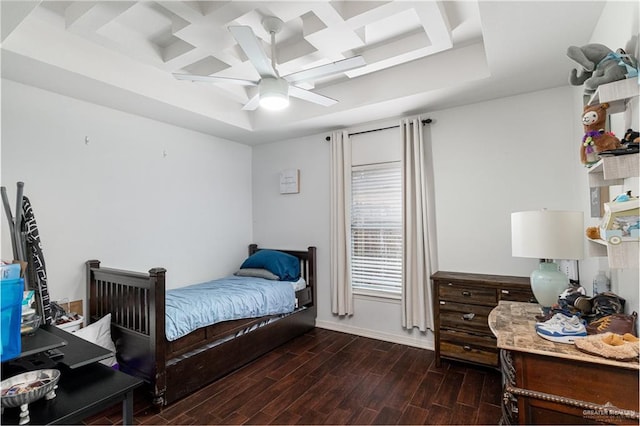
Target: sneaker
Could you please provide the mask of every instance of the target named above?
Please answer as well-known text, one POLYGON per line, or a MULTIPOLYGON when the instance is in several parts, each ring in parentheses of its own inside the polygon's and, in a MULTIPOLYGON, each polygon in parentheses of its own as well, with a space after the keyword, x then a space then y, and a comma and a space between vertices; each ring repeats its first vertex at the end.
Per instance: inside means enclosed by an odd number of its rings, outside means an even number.
POLYGON ((553 316, 543 321, 540 321, 536 322, 536 326, 541 325, 545 325, 545 324, 549 325, 568 320, 570 316, 563 313, 555 313, 553 316))
POLYGON ((592 312, 592 305, 591 298, 586 297, 582 296, 578 296, 573 303, 573 305, 576 309, 580 310, 582 314, 586 315, 590 315, 592 312))
POLYGON ((550 329, 554 329, 558 325, 563 325, 568 324, 573 327, 577 327, 580 325, 586 326, 585 322, 579 318, 579 315, 574 315, 557 314, 548 321, 541 323, 536 323, 536 328, 550 329), (561 315, 557 317, 556 315, 561 315))
POLYGON ((539 336, 548 340, 560 343, 564 343, 573 344, 576 337, 583 337, 588 335, 584 324, 577 316, 573 316, 563 321, 558 321, 551 324, 545 323, 544 324, 536 325, 536 331, 539 336))
POLYGON ((614 293, 610 292, 604 292, 598 294, 591 298, 592 308, 592 312, 597 319, 610 315, 618 313, 624 313, 625 300, 614 293))
POLYGON ((588 334, 597 334, 609 332, 620 334, 630 333, 631 334, 635 334, 635 327, 637 320, 637 313, 635 312, 630 315, 620 314, 620 313, 609 315, 589 323, 586 328, 588 334))

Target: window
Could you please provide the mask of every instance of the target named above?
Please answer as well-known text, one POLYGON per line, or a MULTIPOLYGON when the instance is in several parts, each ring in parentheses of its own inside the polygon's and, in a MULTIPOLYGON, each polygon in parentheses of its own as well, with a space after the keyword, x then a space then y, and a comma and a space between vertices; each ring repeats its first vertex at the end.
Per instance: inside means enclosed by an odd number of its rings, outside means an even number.
POLYGON ((401 162, 394 162, 352 167, 351 245, 351 264, 352 286, 356 292, 378 292, 401 294, 402 273, 402 185, 401 162))

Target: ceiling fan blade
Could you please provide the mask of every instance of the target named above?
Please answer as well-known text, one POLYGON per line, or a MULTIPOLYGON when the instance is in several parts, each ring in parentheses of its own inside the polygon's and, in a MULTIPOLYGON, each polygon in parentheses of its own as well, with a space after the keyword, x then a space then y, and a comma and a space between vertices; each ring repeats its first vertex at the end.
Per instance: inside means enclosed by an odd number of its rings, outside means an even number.
POLYGON ((241 85, 246 86, 257 86, 258 82, 256 81, 241 79, 223 77, 213 76, 205 76, 173 73, 172 75, 179 80, 185 80, 195 82, 218 83, 220 82, 225 83, 229 83, 241 85))
POLYGON ((362 56, 353 57, 305 70, 293 73, 283 77, 287 81, 292 84, 312 80, 330 75, 339 73, 364 66, 366 65, 366 62, 362 56))
POLYGON ((300 99, 321 105, 326 106, 330 106, 334 105, 339 102, 334 99, 325 96, 291 85, 289 88, 289 95, 300 99))
POLYGON ((250 26, 230 26, 229 29, 236 40, 261 77, 277 77, 276 71, 274 69, 270 60, 265 53, 258 39, 255 35, 250 26))
POLYGON ((257 94, 249 100, 243 107, 242 110, 246 110, 251 111, 255 110, 258 108, 260 99, 259 94, 257 94))

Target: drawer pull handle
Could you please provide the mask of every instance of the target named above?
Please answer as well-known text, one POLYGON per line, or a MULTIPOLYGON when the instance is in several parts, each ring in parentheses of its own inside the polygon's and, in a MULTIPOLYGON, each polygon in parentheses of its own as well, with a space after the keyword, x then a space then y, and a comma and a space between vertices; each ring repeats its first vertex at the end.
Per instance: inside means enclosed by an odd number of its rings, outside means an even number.
POLYGON ((447 303, 444 301, 439 301, 440 306, 441 305, 445 305, 447 303))
POLYGON ((461 295, 462 294, 465 297, 469 297, 471 296, 471 292, 469 291, 462 291, 461 295))
POLYGON ((468 352, 471 351, 471 347, 468 345, 464 345, 463 347, 463 351, 464 350, 468 352))
POLYGON ((510 294, 509 290, 502 289, 501 292, 503 294, 510 294))
POLYGON ((463 320, 468 321, 472 320, 475 316, 475 314, 473 313, 467 313, 462 315, 463 320))

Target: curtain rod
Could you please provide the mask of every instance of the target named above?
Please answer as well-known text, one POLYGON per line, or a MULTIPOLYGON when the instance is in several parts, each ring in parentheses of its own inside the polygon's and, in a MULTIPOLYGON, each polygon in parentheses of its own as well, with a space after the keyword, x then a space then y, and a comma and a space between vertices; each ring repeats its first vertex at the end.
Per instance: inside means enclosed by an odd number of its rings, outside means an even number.
MULTIPOLYGON (((382 128, 374 129, 363 131, 351 133, 349 133, 349 136, 357 135, 362 134, 373 132, 390 129, 400 127, 400 125, 393 125, 395 126, 391 126, 382 128)), ((424 119, 420 122, 424 125, 432 122, 432 119, 428 118, 429 119, 424 119)), ((332 137, 328 136, 324 139, 327 141, 330 141, 332 137)))

